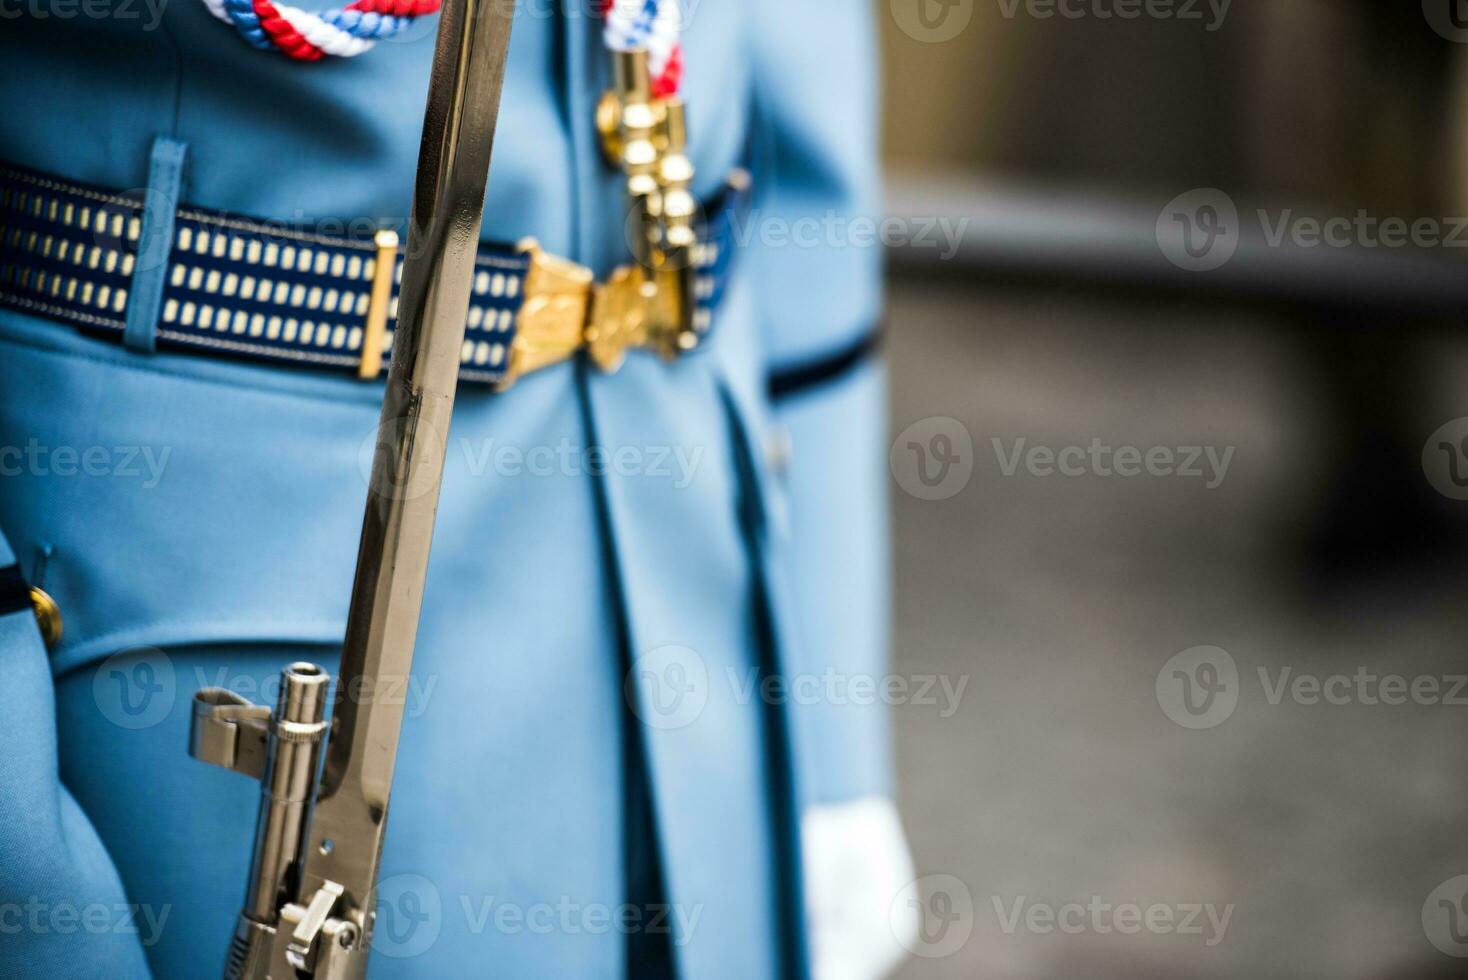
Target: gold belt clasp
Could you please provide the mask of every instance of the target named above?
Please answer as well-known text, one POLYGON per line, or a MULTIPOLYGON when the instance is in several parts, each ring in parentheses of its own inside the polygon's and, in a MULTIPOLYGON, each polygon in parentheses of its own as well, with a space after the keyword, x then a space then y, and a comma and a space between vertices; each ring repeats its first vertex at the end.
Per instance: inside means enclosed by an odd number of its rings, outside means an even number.
POLYGON ((519 246, 530 257, 523 297, 502 390, 530 371, 568 359, 583 347, 602 371, 617 371, 631 348, 652 349, 670 360, 697 347, 695 270, 697 206, 691 190, 695 171, 687 155, 686 113, 680 99, 654 97, 647 50, 635 50, 617 54, 615 88, 604 95, 597 112, 597 124, 606 156, 624 171, 631 213, 633 263, 617 269, 604 285, 596 285, 591 270, 548 254, 532 239, 519 246))
POLYGON ((565 259, 548 254, 534 238, 521 241, 520 251, 529 256, 529 267, 524 282, 524 296, 517 320, 515 336, 510 349, 508 369, 499 387, 504 390, 525 374, 568 359, 584 346, 594 287, 594 277, 591 270, 565 259))
POLYGON ((638 265, 620 267, 605 285, 597 290, 587 334, 587 345, 591 358, 602 370, 610 372, 618 369, 630 348, 645 348, 654 350, 670 361, 692 347, 697 337, 682 331, 682 289, 674 277, 651 274, 638 265), (685 337, 695 337, 693 343, 687 343, 685 337))
POLYGON ((692 301, 692 291, 685 293, 678 277, 671 272, 656 276, 637 264, 618 268, 604 285, 596 285, 592 270, 546 252, 535 239, 526 239, 519 249, 530 258, 524 285, 524 296, 511 346, 507 371, 499 386, 502 391, 530 372, 567 360, 584 348, 601 371, 616 372, 631 348, 650 349, 671 360, 686 349, 681 304, 685 295, 692 301))

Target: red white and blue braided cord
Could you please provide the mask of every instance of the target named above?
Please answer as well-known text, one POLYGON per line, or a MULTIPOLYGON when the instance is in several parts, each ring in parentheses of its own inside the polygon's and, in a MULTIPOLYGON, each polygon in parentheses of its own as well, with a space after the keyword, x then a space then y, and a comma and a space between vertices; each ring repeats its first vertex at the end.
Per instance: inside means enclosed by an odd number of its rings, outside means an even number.
POLYGON ((649 52, 650 67, 654 80, 654 95, 667 98, 675 97, 680 89, 683 72, 683 57, 680 43, 681 15, 678 0, 602 0, 606 23, 603 33, 605 45, 612 51, 625 51, 646 47, 649 52))
MULTIPOLYGON (((441 0, 353 0, 345 6, 318 12, 307 11, 273 0, 203 0, 210 12, 221 21, 231 24, 248 43, 262 50, 277 50, 297 60, 316 61, 326 57, 353 57, 371 49, 376 41, 394 38, 411 28, 417 18, 438 12, 441 0)), ((683 73, 683 60, 679 38, 681 19, 678 0, 601 0, 606 18, 603 39, 610 50, 621 51, 644 46, 649 50, 656 95, 670 98, 678 93, 683 73)))
POLYGON ((369 50, 375 41, 394 37, 409 29, 418 17, 436 13, 440 6, 439 0, 355 0, 343 7, 317 13, 303 10, 272 0, 204 0, 207 7, 217 18, 234 26, 247 42, 262 50, 277 50, 297 60, 315 61, 327 56, 352 57, 369 50))

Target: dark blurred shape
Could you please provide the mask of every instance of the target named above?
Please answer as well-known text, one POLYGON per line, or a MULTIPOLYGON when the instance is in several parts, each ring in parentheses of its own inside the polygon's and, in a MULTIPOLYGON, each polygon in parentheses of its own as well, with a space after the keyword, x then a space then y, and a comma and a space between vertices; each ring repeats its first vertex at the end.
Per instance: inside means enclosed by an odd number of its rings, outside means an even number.
POLYGON ((1468 214, 1468 49, 1436 32, 1418 0, 1234 2, 1217 30, 1160 18, 1034 17, 1023 0, 975 0, 968 28, 946 43, 923 43, 897 27, 884 1, 891 209, 910 229, 938 219, 968 223, 953 252, 924 246, 893 251, 893 431, 939 416, 969 430, 976 457, 971 485, 938 503, 896 492, 899 672, 973 676, 975 694, 948 720, 906 705, 897 714, 904 805, 921 873, 957 875, 974 892, 975 937, 952 958, 912 961, 903 978, 1025 980, 1445 980, 1468 976, 1468 964, 1438 952, 1424 933, 1423 902, 1445 879, 1468 872, 1465 708, 1442 705, 1314 707, 1268 702, 1259 672, 1329 675, 1361 668, 1411 677, 1463 673, 1468 504, 1441 494, 1424 472, 1434 430, 1468 413, 1468 251, 1451 248, 1298 248, 1261 239, 1258 220, 1241 223, 1235 252, 1209 272, 1191 271, 1167 236, 1166 208, 1207 188, 1224 193, 1240 213, 1445 219, 1468 214), (1238 903, 1234 931, 1212 950, 1164 938, 1008 933, 996 923, 991 900, 1083 901, 1092 894, 1114 901, 1193 900, 1238 903), (1195 481, 1005 476, 995 454, 999 445, 1081 446, 1093 438, 1145 447, 1204 443, 1238 450, 1226 483, 1211 492, 1195 481), (1187 731, 1163 717, 1152 687, 1168 658, 1198 644, 1229 650, 1250 687, 1230 720, 1210 732, 1187 731))

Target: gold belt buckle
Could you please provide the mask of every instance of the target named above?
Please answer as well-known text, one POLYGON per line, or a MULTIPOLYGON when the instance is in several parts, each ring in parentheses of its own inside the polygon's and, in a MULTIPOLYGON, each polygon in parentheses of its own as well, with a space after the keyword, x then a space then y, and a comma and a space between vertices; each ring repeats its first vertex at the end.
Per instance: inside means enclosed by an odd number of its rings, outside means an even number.
MULTIPOLYGON (((631 347, 652 348, 670 359, 695 345, 696 337, 683 328, 690 321, 693 299, 692 268, 653 273, 636 264, 619 268, 605 285, 597 285, 590 269, 547 252, 533 238, 524 240, 518 249, 530 258, 507 369, 497 388, 503 391, 527 374, 566 360, 585 348, 596 365, 607 373, 617 371, 631 347)), ((369 381, 381 375, 399 242, 394 231, 379 232, 358 374, 369 381)))
POLYGON ((498 388, 504 391, 527 373, 567 360, 584 348, 601 371, 616 372, 631 348, 651 348, 670 360, 693 346, 697 337, 683 328, 690 321, 694 299, 691 268, 652 272, 637 264, 619 268, 604 285, 597 285, 591 269, 547 253, 534 238, 521 242, 520 251, 529 256, 529 267, 524 283, 524 296, 510 350, 508 369, 498 388))
POLYGON ((607 155, 627 171, 629 196, 641 226, 633 248, 634 263, 618 268, 604 285, 596 285, 590 269, 547 255, 533 239, 520 245, 531 261, 503 390, 530 371, 567 359, 582 348, 602 371, 616 372, 632 348, 652 349, 670 360, 698 345, 695 327, 695 207, 690 189, 694 171, 686 155, 686 119, 681 101, 652 98, 647 51, 641 50, 618 56, 616 89, 604 98, 598 110, 598 125, 607 155))
MULTIPOLYGON (((696 347, 700 340, 695 325, 695 205, 691 191, 694 169, 686 153, 687 127, 683 103, 675 98, 655 98, 652 93, 648 51, 641 49, 620 54, 616 63, 616 85, 599 104, 597 122, 606 155, 627 173, 629 198, 643 228, 634 245, 634 263, 618 268, 605 284, 597 285, 591 269, 546 253, 535 239, 525 239, 518 248, 529 260, 506 371, 497 388, 505 391, 528 373, 565 361, 584 348, 593 362, 606 373, 618 370, 631 348, 652 349, 670 360, 696 347)), ((363 349, 362 376, 374 378, 380 369, 382 342, 397 242, 378 238, 378 262, 363 349)))
MULTIPOLYGON (((694 257, 696 251, 695 204, 690 190, 694 172, 686 153, 687 125, 682 101, 652 96, 647 50, 620 53, 616 63, 616 84, 598 106, 597 123, 606 155, 626 171, 629 197, 644 229, 634 246, 634 263, 618 268, 604 285, 597 285, 591 269, 546 253, 535 239, 524 239, 518 250, 530 258, 506 370, 497 388, 505 391, 526 374, 569 359, 583 348, 602 371, 616 372, 632 348, 648 348, 671 360, 697 346, 700 338, 694 326, 696 299, 694 257)), ((381 371, 398 245, 397 234, 383 231, 376 239, 377 253, 359 368, 361 378, 377 378, 381 371)))
POLYGON ((547 253, 534 238, 522 241, 518 249, 529 256, 529 267, 523 285, 524 298, 517 318, 515 335, 511 345, 507 372, 499 386, 502 391, 529 372, 569 359, 584 345, 594 286, 594 276, 590 269, 547 253))

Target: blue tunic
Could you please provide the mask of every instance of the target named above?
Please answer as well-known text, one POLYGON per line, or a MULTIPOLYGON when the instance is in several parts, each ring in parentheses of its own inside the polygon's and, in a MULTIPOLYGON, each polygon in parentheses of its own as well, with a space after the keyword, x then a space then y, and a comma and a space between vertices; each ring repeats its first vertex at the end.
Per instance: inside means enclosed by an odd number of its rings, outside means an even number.
MULTIPOLYGON (((680 977, 750 980, 804 973, 797 822, 802 807, 889 791, 885 724, 880 709, 761 695, 762 675, 878 674, 886 640, 881 371, 871 364, 789 402, 768 397, 769 374, 845 349, 874 326, 879 303, 876 246, 844 236, 831 215, 874 216, 873 59, 864 4, 759 0, 688 4, 686 84, 700 197, 710 196, 733 166, 751 160, 759 195, 711 344, 674 364, 637 353, 613 376, 576 361, 531 375, 506 394, 464 388, 459 396, 394 793, 372 977, 618 977, 638 970, 628 950, 664 934, 680 977), (794 458, 781 470, 766 459, 777 428, 793 434, 794 458), (804 218, 816 244, 788 233, 804 218)), ((0 616, 0 977, 195 980, 217 974, 242 896, 258 787, 186 757, 191 694, 212 684, 268 702, 278 668, 297 658, 333 665, 343 631, 381 386, 285 367, 126 348, 38 317, 0 308, 0 446, 26 450, 0 457, 0 567, 16 563, 63 607, 67 635, 48 655, 27 614, 0 616), (67 450, 101 449, 96 467, 69 466, 67 450)), ((145 187, 152 141, 164 135, 188 145, 182 198, 192 205, 299 225, 328 220, 400 220, 409 209, 433 33, 420 29, 358 57, 305 65, 249 46, 197 1, 118 3, 102 18, 58 4, 0 23, 0 160, 113 189, 145 187)), ((591 118, 609 69, 590 3, 520 4, 483 229, 488 241, 529 237, 604 274, 626 260, 621 178, 600 159, 591 118)))

